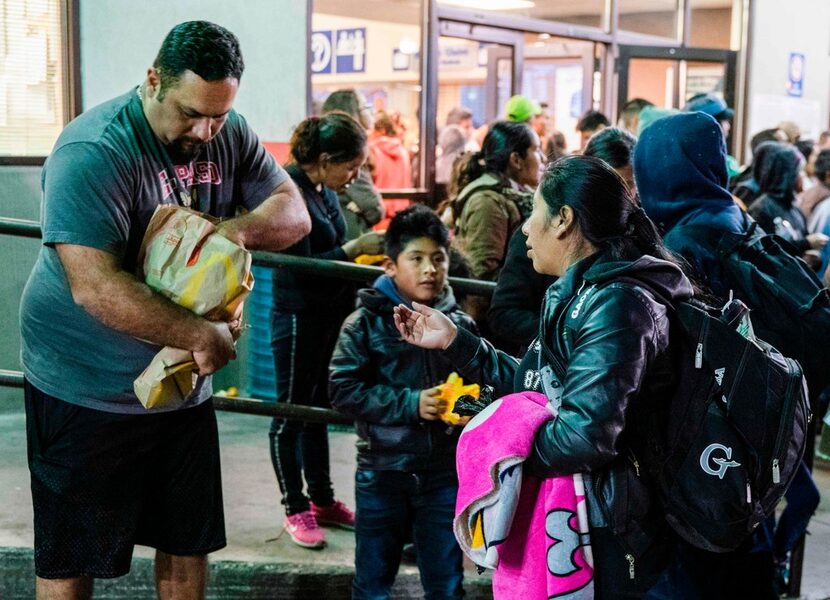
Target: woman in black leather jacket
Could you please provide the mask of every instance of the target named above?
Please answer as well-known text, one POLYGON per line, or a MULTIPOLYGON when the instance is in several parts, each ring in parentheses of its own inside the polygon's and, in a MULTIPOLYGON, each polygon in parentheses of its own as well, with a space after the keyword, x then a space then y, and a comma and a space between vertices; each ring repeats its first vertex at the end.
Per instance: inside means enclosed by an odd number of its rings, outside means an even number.
POLYGON ((668 563, 673 540, 652 497, 648 476, 639 459, 647 438, 647 421, 673 386, 667 306, 693 295, 693 287, 671 255, 665 250, 653 224, 632 199, 620 177, 603 160, 574 155, 550 164, 534 200, 533 213, 522 228, 528 237, 528 254, 536 271, 559 277, 546 294, 539 335, 521 361, 494 349, 489 342, 459 328, 439 312, 417 304, 414 311, 398 306, 394 317, 400 333, 408 342, 427 348, 442 348, 466 380, 494 385, 497 397, 520 390, 543 391, 542 381, 551 368, 563 386, 559 414, 538 431, 529 465, 531 473, 544 477, 576 473, 585 475, 595 572, 596 598, 643 598, 668 563))

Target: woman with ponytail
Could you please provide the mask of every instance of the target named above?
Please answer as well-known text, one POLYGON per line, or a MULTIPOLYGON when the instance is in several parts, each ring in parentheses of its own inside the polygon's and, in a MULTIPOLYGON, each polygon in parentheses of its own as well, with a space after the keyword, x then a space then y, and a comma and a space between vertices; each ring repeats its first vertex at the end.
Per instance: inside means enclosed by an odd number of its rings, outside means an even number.
MULTIPOLYGON (((354 180, 368 155, 366 134, 362 126, 346 113, 334 111, 321 117, 308 118, 297 127, 290 141, 291 163, 286 169, 304 198, 312 221, 311 233, 284 252, 292 255, 338 260, 352 260, 359 255, 382 253, 383 236, 372 231, 348 242, 345 238, 345 223, 337 195, 354 180)), ((330 408, 327 387, 329 361, 343 320, 354 309, 354 294, 349 282, 277 268, 274 272, 271 344, 275 361, 277 402, 330 408)), ((305 547, 317 548, 325 545, 325 536, 318 524, 353 527, 354 514, 335 498, 329 473, 327 425, 275 418, 270 429, 271 456, 286 513, 285 528, 294 542, 305 547), (304 479, 310 498, 303 493, 304 479)))
POLYGON ((456 245, 468 258, 474 278, 495 281, 503 264, 510 236, 529 215, 532 205, 532 194, 538 184, 542 165, 538 136, 527 123, 499 121, 491 126, 483 143, 482 150, 472 155, 461 175, 458 187, 461 191, 454 203, 456 245))
POLYGON ((693 287, 664 245, 650 220, 632 198, 623 180, 607 163, 594 157, 570 156, 549 165, 536 194, 531 215, 522 228, 528 238, 528 254, 536 271, 559 278, 547 291, 538 337, 521 360, 494 349, 488 342, 456 327, 438 312, 422 305, 396 308, 395 322, 404 339, 421 347, 442 349, 464 379, 494 386, 496 397, 523 390, 546 393, 552 402, 560 395, 558 415, 538 429, 524 472, 543 477, 583 473, 594 564, 595 598, 643 598, 669 564, 673 540, 655 503, 652 486, 638 459, 648 438, 647 418, 664 401, 674 384, 669 346, 669 306, 692 296, 693 287), (548 366, 561 386, 544 383, 548 366))

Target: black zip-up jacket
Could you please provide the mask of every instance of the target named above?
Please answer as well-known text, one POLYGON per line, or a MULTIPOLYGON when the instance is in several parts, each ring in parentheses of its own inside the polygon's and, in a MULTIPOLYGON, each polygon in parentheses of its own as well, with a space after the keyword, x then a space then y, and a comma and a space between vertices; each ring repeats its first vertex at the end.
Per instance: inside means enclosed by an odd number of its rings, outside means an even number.
MULTIPOLYGON (((359 308, 348 317, 344 323, 330 365, 330 398, 334 408, 356 418, 358 465, 362 468, 378 470, 417 471, 455 469, 455 451, 460 430, 441 421, 422 421, 419 415, 420 391, 442 383, 454 369, 452 363, 438 351, 417 348, 404 341, 395 327, 393 319, 393 309, 397 302, 376 289, 364 289, 359 292, 359 308)), ((477 333, 474 320, 458 308, 451 289, 447 286, 435 304, 435 308, 443 312, 460 328, 477 333)))
MULTIPOLYGON (((345 234, 346 226, 336 193, 327 187, 317 189, 299 166, 292 164, 285 168, 298 187, 306 204, 311 220, 311 232, 282 253, 299 256, 344 261, 348 260, 341 246, 346 242, 345 234)), ((341 316, 354 308, 354 288, 350 283, 340 279, 293 271, 289 269, 274 269, 273 301, 275 309, 282 312, 293 312, 305 310, 318 310, 331 311, 332 307, 337 307, 336 313, 341 316)))
MULTIPOLYGON (((663 518, 654 508, 645 471, 637 458, 646 440, 650 412, 668 397, 674 384, 669 346, 669 322, 666 305, 692 297, 692 285, 676 265, 647 256, 634 261, 610 261, 600 252, 571 266, 547 292, 540 331, 558 366, 554 371, 564 371, 561 407, 558 416, 538 431, 529 465, 532 472, 545 477, 576 473, 589 473, 588 505, 591 527, 609 527, 636 558, 642 555, 664 528, 663 518)), ((536 339, 521 362, 494 349, 488 342, 460 329, 456 338, 445 352, 466 378, 495 386, 497 397, 520 390, 542 391, 540 368, 551 364, 536 339)))

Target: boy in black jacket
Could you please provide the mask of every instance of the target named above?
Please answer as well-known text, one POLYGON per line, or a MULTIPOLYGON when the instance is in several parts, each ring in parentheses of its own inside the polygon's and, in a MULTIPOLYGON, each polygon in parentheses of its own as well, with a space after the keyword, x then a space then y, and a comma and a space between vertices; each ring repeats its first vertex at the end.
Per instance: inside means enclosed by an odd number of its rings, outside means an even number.
POLYGON ((419 568, 426 598, 463 598, 462 554, 454 538, 452 527, 457 489, 455 451, 460 429, 441 420, 444 403, 437 398, 439 388, 453 369, 439 352, 422 350, 403 341, 393 323, 393 308, 400 303, 420 302, 443 311, 459 326, 475 331, 474 321, 457 307, 452 291, 446 284, 449 242, 447 229, 430 209, 419 205, 400 212, 391 221, 385 237, 386 273, 377 280, 372 288, 359 291, 360 307, 345 320, 330 366, 330 397, 335 408, 356 418, 358 461, 355 490, 357 507, 354 598, 387 598, 399 567, 402 547, 411 532, 414 537, 419 568))

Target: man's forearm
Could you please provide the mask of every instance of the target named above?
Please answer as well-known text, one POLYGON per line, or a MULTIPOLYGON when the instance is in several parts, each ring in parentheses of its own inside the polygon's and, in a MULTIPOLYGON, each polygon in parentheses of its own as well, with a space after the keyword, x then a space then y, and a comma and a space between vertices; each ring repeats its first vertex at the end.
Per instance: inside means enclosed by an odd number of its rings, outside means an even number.
POLYGON ((199 349, 208 323, 202 318, 156 293, 129 273, 121 271, 112 274, 97 283, 94 291, 77 294, 76 301, 95 318, 113 329, 162 346, 171 346, 192 351, 199 349))
POLYGON ((311 227, 310 219, 305 203, 293 182, 287 181, 280 185, 269 198, 253 211, 221 223, 218 231, 225 236, 251 250, 261 250, 278 251, 289 247, 307 235, 311 227))

